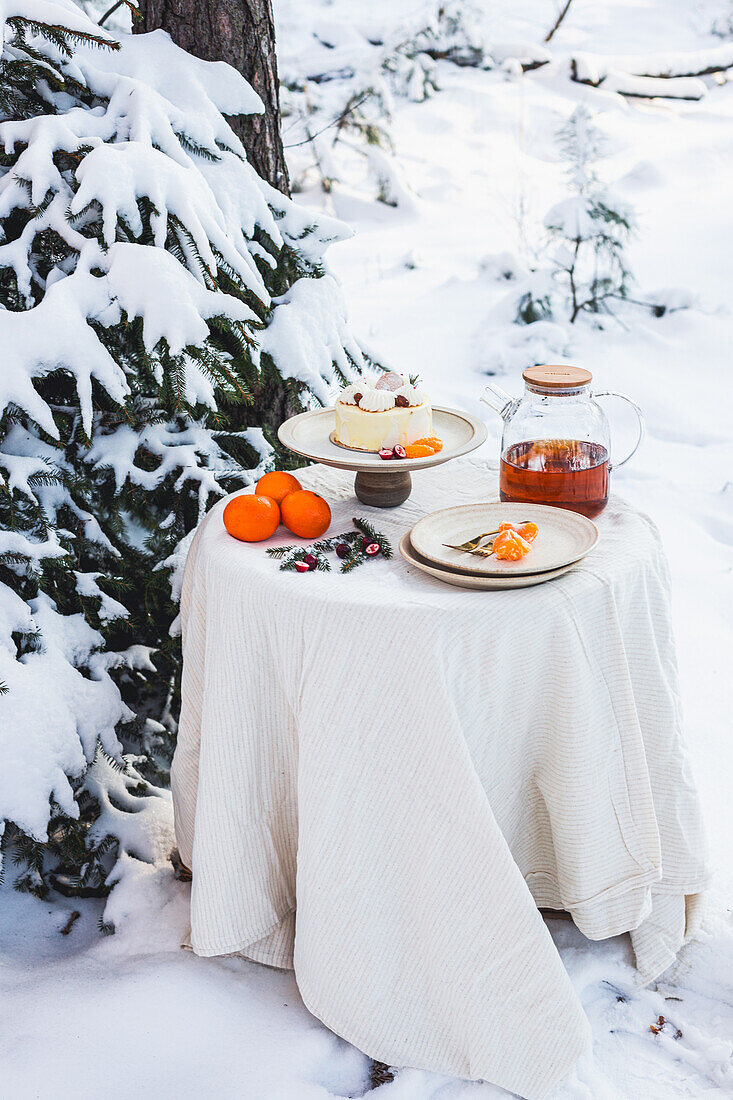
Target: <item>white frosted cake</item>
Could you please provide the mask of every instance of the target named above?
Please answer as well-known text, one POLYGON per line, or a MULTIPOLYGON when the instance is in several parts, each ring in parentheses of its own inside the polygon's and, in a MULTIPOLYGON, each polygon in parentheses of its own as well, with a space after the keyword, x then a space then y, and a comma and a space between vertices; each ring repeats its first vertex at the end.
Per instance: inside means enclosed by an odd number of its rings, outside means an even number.
POLYGON ((335 405, 335 420, 334 441, 352 449, 374 452, 399 445, 406 446, 426 437, 432 436, 432 410, 427 395, 396 372, 387 372, 376 380, 361 379, 344 387, 335 405))

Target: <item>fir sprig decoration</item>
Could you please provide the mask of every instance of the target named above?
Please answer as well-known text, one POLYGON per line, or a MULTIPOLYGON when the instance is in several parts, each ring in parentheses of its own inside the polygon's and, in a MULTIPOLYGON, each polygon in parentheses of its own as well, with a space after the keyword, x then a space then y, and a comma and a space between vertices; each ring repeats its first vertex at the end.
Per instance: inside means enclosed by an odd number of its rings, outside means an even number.
POLYGON ((316 563, 312 568, 318 571, 331 571, 331 565, 324 553, 317 550, 315 545, 311 547, 304 547, 292 545, 267 549, 267 553, 277 559, 281 559, 280 571, 297 571, 296 562, 304 562, 309 554, 316 559, 316 563))
POLYGON ((386 558, 391 558, 393 555, 392 547, 388 540, 380 533, 367 521, 361 518, 354 517, 352 521, 357 529, 365 536, 379 545, 381 554, 386 558))
POLYGON ((280 562, 280 571, 299 571, 295 562, 305 562, 307 558, 315 559, 315 564, 310 565, 310 570, 323 571, 331 571, 331 565, 326 555, 332 552, 338 553, 340 547, 344 546, 349 548, 346 556, 339 554, 342 558, 341 573, 347 573, 378 554, 367 554, 366 545, 375 544, 379 547, 379 554, 388 559, 393 556, 392 547, 388 539, 374 528, 368 521, 355 516, 353 522, 356 529, 323 539, 317 541, 309 546, 288 545, 268 548, 266 553, 280 562))

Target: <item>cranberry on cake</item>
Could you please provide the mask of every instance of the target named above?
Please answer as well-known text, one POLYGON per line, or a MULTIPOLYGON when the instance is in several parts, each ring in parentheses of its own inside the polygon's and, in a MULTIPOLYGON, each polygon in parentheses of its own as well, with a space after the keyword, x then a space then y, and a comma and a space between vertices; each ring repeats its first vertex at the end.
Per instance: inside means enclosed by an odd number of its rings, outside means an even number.
POLYGON ((335 420, 334 441, 351 449, 377 453, 383 449, 410 445, 422 438, 432 436, 432 408, 426 395, 397 372, 386 372, 375 381, 363 378, 344 387, 335 405, 335 420))

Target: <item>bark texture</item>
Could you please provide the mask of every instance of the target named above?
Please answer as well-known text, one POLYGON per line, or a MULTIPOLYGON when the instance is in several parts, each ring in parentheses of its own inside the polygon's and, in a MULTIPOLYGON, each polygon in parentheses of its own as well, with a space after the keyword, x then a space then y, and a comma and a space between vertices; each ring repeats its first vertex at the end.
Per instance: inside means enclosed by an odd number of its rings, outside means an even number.
POLYGON ((140 11, 143 17, 135 29, 146 32, 161 28, 168 32, 176 44, 197 57, 212 61, 224 61, 238 69, 262 99, 265 109, 264 115, 241 116, 229 120, 247 150, 248 159, 260 176, 283 193, 289 194, 289 180, 280 131, 279 85, 276 60, 274 23, 271 0, 142 0, 140 11))

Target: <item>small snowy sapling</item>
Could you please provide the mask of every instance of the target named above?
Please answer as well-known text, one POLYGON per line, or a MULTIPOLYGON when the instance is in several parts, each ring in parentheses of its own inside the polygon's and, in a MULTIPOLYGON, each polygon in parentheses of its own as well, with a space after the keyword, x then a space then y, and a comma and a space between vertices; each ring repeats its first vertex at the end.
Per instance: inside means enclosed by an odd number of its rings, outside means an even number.
POLYGON ((568 298, 570 322, 574 323, 581 312, 599 313, 610 311, 610 302, 626 298, 632 278, 625 255, 625 248, 636 222, 631 208, 602 183, 593 168, 602 151, 602 134, 592 122, 589 110, 580 105, 559 132, 559 142, 567 164, 572 195, 551 208, 544 220, 554 242, 551 258, 556 278, 568 298))

